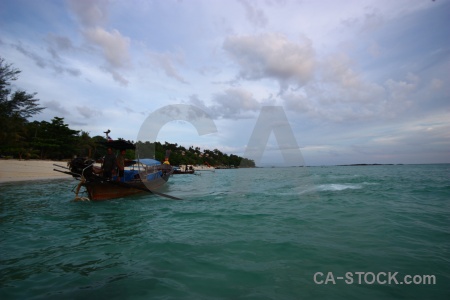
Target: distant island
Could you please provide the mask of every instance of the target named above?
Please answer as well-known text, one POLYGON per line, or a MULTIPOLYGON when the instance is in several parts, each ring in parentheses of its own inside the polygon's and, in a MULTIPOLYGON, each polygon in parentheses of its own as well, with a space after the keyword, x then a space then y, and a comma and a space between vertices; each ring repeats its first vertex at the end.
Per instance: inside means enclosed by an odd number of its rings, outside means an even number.
POLYGON ((373 166, 390 165, 404 165, 402 164, 381 164, 377 163, 369 164, 362 163, 364 164, 348 164, 336 165, 339 166, 373 166))

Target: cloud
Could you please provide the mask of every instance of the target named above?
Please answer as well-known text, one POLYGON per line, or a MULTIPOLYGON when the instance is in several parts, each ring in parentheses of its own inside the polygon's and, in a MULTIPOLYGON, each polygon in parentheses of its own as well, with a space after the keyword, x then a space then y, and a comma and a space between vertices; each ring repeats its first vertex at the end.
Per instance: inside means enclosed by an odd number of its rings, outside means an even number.
POLYGON ((62 106, 61 102, 53 100, 49 101, 45 101, 44 104, 47 109, 54 111, 64 116, 69 115, 70 115, 70 113, 66 108, 62 106))
POLYGON ((47 51, 52 55, 53 59, 57 60, 61 60, 59 53, 63 51, 76 51, 76 47, 75 47, 70 39, 66 37, 53 34, 48 34, 48 35, 45 40, 48 44, 47 51))
POLYGON ((121 85, 126 86, 128 85, 129 81, 124 77, 120 74, 114 70, 110 70, 110 72, 112 75, 114 80, 120 83, 121 85))
POLYGON ((117 68, 123 68, 129 66, 129 57, 128 50, 130 42, 130 39, 121 35, 119 31, 115 30, 109 32, 99 27, 95 27, 93 28, 88 28, 85 30, 83 32, 86 38, 94 44, 100 47, 107 61, 112 67, 117 68))
POLYGON ((18 51, 25 55, 26 56, 32 59, 39 67, 44 68, 48 67, 48 63, 47 62, 43 57, 39 55, 34 52, 28 50, 24 47, 20 41, 16 44, 11 45, 18 51))
POLYGON ((370 32, 379 28, 384 24, 385 20, 384 16, 380 11, 375 8, 368 6, 364 8, 365 11, 362 16, 354 18, 346 18, 341 21, 341 24, 349 30, 353 30, 355 29, 360 31, 360 33, 366 33, 370 32))
POLYGON ((314 107, 313 102, 308 100, 306 94, 302 93, 285 93, 282 98, 287 109, 290 111, 298 113, 306 113, 311 114, 315 111, 314 107))
POLYGON ((368 155, 381 157, 384 155, 391 158, 394 161, 403 161, 406 163, 417 163, 414 158, 421 153, 426 155, 424 163, 429 163, 445 161, 448 156, 448 150, 450 146, 450 126, 446 120, 446 116, 436 116, 431 119, 423 119, 412 121, 402 125, 394 127, 389 127, 388 133, 375 136, 366 143, 361 143, 358 145, 353 145, 355 151, 368 155))
POLYGON ((213 118, 217 119, 221 118, 226 119, 241 119, 254 117, 254 113, 260 110, 262 103, 257 100, 252 93, 247 90, 240 88, 230 88, 221 93, 218 93, 212 96, 212 105, 208 106, 196 95, 192 95, 189 100, 189 103, 202 109, 210 114, 213 118))
POLYGON ((413 98, 412 96, 414 91, 416 90, 419 78, 411 73, 408 73, 405 80, 397 81, 390 79, 385 82, 385 85, 387 93, 386 101, 388 110, 387 108, 386 114, 393 111, 397 111, 400 109, 411 106, 413 98))
POLYGON ((51 60, 44 57, 31 50, 26 49, 31 48, 23 45, 19 42, 16 44, 14 44, 11 46, 24 55, 32 59, 39 67, 44 69, 49 68, 55 72, 59 74, 66 73, 73 76, 77 77, 77 76, 81 75, 81 71, 78 69, 65 66, 57 60, 51 60))
POLYGON ((119 74, 119 70, 130 67, 131 61, 129 53, 130 43, 130 39, 120 33, 117 29, 107 30, 103 27, 108 20, 108 9, 109 1, 103 0, 71 0, 69 5, 77 18, 82 28, 81 31, 86 40, 96 47, 100 48, 101 52, 107 63, 107 67, 102 68, 110 73, 113 79, 123 85, 127 85, 128 81, 123 75, 119 74))
POLYGON ((90 107, 84 106, 77 106, 76 108, 77 110, 84 118, 91 119, 94 117, 103 115, 102 114, 102 112, 98 110, 94 109, 90 107))
POLYGON ((295 86, 303 86, 313 78, 315 65, 316 65, 315 56, 311 41, 305 38, 299 43, 294 43, 290 41, 284 36, 280 34, 271 33, 267 33, 256 36, 235 36, 227 37, 223 44, 223 48, 238 65, 240 69, 239 77, 248 80, 273 79, 279 82, 281 90, 285 90, 291 83, 295 86))
POLYGON ((292 90, 281 95, 282 100, 291 111, 308 115, 315 118, 337 122, 344 122, 365 121, 378 119, 385 120, 397 118, 414 105, 419 105, 420 99, 416 94, 420 80, 418 76, 411 73, 406 74, 404 79, 397 80, 389 79, 380 84, 366 80, 352 65, 351 60, 342 55, 333 55, 320 62, 321 76, 300 90, 292 90))
POLYGON ((223 118, 232 118, 242 117, 248 112, 254 112, 259 110, 261 105, 254 97, 252 93, 243 89, 237 88, 233 88, 231 89, 226 89, 223 93, 217 94, 213 97, 213 102, 215 103, 212 107, 215 114, 220 116, 223 118))
POLYGON ((86 27, 90 27, 95 26, 106 23, 108 16, 107 11, 108 0, 70 0, 69 5, 72 10, 75 14, 82 26, 86 27))
POLYGON ((186 84, 188 83, 178 72, 174 66, 174 62, 181 63, 184 61, 180 55, 169 54, 167 53, 162 53, 150 52, 148 55, 150 61, 155 67, 163 70, 167 76, 173 78, 182 83, 186 84))
POLYGON ((431 83, 431 88, 434 90, 440 90, 443 86, 443 81, 439 79, 433 78, 432 82, 431 83))
MULTIPOLYGON (((444 43, 440 33, 434 39, 427 37, 430 43, 417 45, 417 38, 412 32, 419 30, 422 23, 412 22, 425 17, 415 12, 411 15, 394 16, 373 7, 365 7, 363 14, 354 19, 344 19, 341 23, 353 28, 353 34, 357 33, 357 41, 342 41, 341 47, 333 49, 336 52, 322 51, 318 56, 312 43, 307 38, 295 43, 282 34, 268 33, 253 36, 245 35, 228 37, 224 40, 223 49, 238 67, 238 75, 234 85, 241 84, 240 80, 249 80, 258 81, 270 79, 279 83, 280 91, 276 97, 292 112, 301 114, 317 120, 344 123, 350 123, 372 121, 393 121, 397 119, 408 120, 414 116, 424 112, 424 108, 435 111, 443 107, 444 82, 447 81, 442 76, 445 64, 431 66, 428 61, 448 61, 448 56, 443 55, 444 43), (417 48, 435 50, 425 57, 417 48), (408 25, 398 24, 406 20, 408 25)), ((239 111, 224 107, 224 111, 229 111, 228 117, 235 112, 239 117, 239 111)), ((431 32, 436 32, 435 28, 431 28, 431 32)), ((218 108, 217 104, 210 108, 218 108)))
POLYGON ((356 88, 362 84, 362 80, 357 72, 352 67, 352 62, 349 57, 342 53, 338 53, 328 57, 321 63, 322 68, 322 79, 326 82, 331 82, 343 88, 356 88))
POLYGON ((249 22, 259 27, 265 27, 268 23, 268 18, 265 14, 263 10, 256 7, 257 2, 253 1, 243 0, 238 0, 238 2, 242 4, 245 9, 247 20, 248 18, 249 22))

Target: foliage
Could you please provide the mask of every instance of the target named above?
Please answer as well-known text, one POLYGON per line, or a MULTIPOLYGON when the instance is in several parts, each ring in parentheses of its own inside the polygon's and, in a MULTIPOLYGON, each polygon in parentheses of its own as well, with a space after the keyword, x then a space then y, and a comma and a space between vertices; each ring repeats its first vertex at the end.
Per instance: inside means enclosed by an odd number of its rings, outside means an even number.
POLYGON ((81 148, 82 149, 87 141, 86 133, 80 136, 79 131, 70 129, 67 124, 64 124, 64 118, 54 117, 51 121, 51 123, 44 121, 38 122, 36 121, 30 124, 29 128, 33 135, 29 137, 31 149, 39 152, 39 158, 62 159, 72 157, 77 150, 81 148))
POLYGON ((156 142, 152 143, 148 142, 144 143, 138 141, 137 146, 140 157, 144 157, 153 158, 160 161, 164 161, 167 151, 170 151, 169 160, 172 165, 182 165, 186 164, 201 165, 206 164, 206 165, 226 167, 255 167, 254 161, 233 154, 229 155, 218 150, 219 149, 210 150, 206 149, 202 151, 199 147, 192 147, 186 148, 176 143, 172 144, 167 142, 163 144, 156 142))
POLYGON ((19 90, 13 92, 10 88, 11 82, 17 80, 17 76, 21 71, 17 69, 13 68, 11 64, 7 64, 4 59, 0 57, 0 152, 7 154, 17 154, 20 158, 25 153, 29 153, 30 151, 27 135, 27 119, 36 114, 42 111, 45 107, 40 107, 38 103, 39 99, 35 98, 35 94, 29 94, 25 91, 19 90))

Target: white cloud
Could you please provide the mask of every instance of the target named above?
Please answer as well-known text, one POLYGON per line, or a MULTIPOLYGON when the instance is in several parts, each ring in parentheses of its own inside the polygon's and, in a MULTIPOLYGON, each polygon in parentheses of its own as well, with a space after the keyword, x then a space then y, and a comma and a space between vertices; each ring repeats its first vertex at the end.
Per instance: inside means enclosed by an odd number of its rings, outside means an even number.
POLYGON ((342 53, 339 53, 328 57, 321 63, 323 72, 322 73, 322 79, 326 82, 331 82, 345 89, 351 89, 358 88, 362 84, 362 80, 360 75, 352 67, 352 62, 348 56, 342 53))
POLYGON ((101 48, 104 55, 106 59, 111 66, 117 68, 121 68, 129 66, 129 55, 128 50, 130 43, 130 39, 126 37, 122 36, 118 30, 113 30, 109 32, 99 27, 95 27, 91 28, 84 29, 84 34, 88 40, 92 42, 101 48))
POLYGON ((83 26, 86 27, 96 26, 102 24, 103 24, 108 20, 107 8, 109 0, 70 0, 69 3, 70 7, 83 26))
POLYGON ((239 76, 244 79, 253 80, 258 80, 268 78, 278 81, 281 89, 284 90, 291 84, 295 86, 302 86, 312 79, 316 62, 314 52, 311 41, 305 38, 296 43, 292 42, 282 35, 273 33, 267 33, 255 36, 235 36, 227 37, 224 42, 223 48, 238 65, 240 69, 239 76))
POLYGON ((217 119, 221 118, 226 119, 240 119, 253 117, 256 112, 260 110, 262 103, 255 99, 254 95, 250 92, 242 88, 230 88, 221 93, 218 93, 212 96, 212 104, 208 106, 196 95, 192 95, 189 100, 189 103, 202 109, 209 113, 212 118, 217 119))
POLYGON ((175 79, 180 82, 185 84, 188 83, 179 73, 174 66, 175 62, 181 64, 183 63, 183 59, 181 55, 170 54, 166 53, 162 53, 150 52, 148 56, 152 65, 159 69, 162 69, 167 76, 175 79))
POLYGON ((418 105, 421 100, 416 93, 421 78, 412 73, 407 73, 404 79, 397 80, 389 79, 379 84, 366 79, 361 72, 357 70, 355 63, 344 54, 336 54, 323 59, 318 64, 321 76, 317 76, 315 80, 308 83, 304 88, 287 92, 281 96, 286 106, 294 111, 316 118, 338 122, 380 120, 385 120, 397 118, 410 108, 418 105))
POLYGON ((224 118, 233 118, 240 117, 244 116, 247 112, 254 112, 260 109, 260 103, 255 99, 252 93, 243 89, 237 88, 232 88, 234 89, 229 89, 220 94, 215 95, 212 101, 216 103, 212 107, 215 113, 215 115, 219 115, 224 118))
POLYGON ((92 1, 82 0, 83 1, 73 0, 68 3, 70 3, 70 7, 77 17, 81 26, 81 31, 86 40, 96 47, 100 48, 101 52, 107 63, 107 67, 102 67, 106 70, 111 73, 113 79, 123 85, 128 85, 128 80, 118 71, 131 66, 131 61, 129 53, 130 43, 130 38, 122 35, 117 29, 107 30, 103 27, 108 20, 109 1, 105 0, 96 0, 92 1))

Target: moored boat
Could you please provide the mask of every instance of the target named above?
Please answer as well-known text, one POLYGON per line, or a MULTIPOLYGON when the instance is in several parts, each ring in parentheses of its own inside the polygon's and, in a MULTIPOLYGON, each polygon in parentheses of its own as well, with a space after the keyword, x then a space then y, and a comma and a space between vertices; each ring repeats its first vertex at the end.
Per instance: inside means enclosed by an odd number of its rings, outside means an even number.
POLYGON ((182 166, 177 166, 173 167, 173 174, 194 174, 195 172, 195 171, 192 165, 180 165, 182 166))
POLYGON ((199 165, 193 166, 193 169, 196 171, 210 171, 214 172, 215 170, 216 169, 212 166, 206 163, 203 165, 199 165))
MULTIPOLYGON (((114 174, 109 178, 104 177, 101 166, 92 159, 76 158, 68 163, 68 171, 58 170, 54 170, 69 174, 80 181, 75 191, 75 199, 80 199, 79 194, 81 187, 85 188, 89 200, 94 201, 99 201, 130 196, 143 193, 152 193, 174 199, 178 198, 160 193, 153 190, 160 187, 166 183, 173 172, 173 168, 167 163, 162 163, 156 160, 148 158, 126 161, 123 176, 119 178, 118 174, 114 174)), ((135 149, 135 145, 129 142, 121 140, 109 141, 104 144, 108 147, 117 150, 135 149)))

